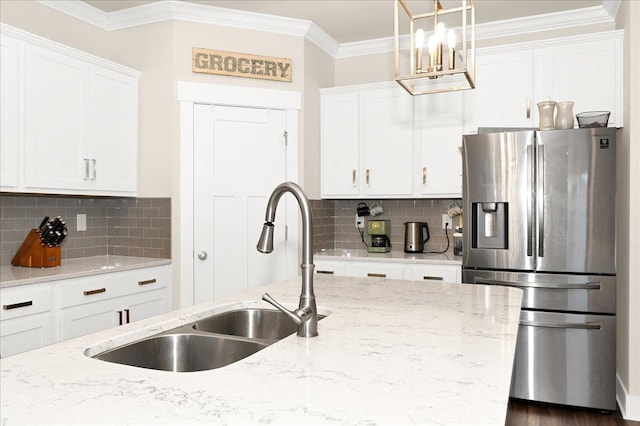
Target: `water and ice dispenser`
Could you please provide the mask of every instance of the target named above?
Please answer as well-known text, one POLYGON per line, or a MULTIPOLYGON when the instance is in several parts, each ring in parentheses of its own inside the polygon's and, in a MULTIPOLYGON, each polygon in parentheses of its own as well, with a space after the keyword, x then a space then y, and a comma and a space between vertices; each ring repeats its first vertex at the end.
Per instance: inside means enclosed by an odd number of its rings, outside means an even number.
POLYGON ((508 202, 472 202, 472 212, 471 244, 472 248, 485 249, 508 249, 508 202))

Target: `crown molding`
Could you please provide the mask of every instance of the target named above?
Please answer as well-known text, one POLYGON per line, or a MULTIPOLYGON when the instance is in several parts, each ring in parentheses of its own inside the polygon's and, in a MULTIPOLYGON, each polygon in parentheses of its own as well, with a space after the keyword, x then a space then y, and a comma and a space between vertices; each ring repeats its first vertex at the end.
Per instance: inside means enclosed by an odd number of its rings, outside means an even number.
MULTIPOLYGON (((310 21, 223 8, 173 0, 166 0, 112 12, 105 12, 78 0, 35 0, 41 4, 106 30, 111 31, 175 19, 185 21, 275 33, 306 38, 335 59, 391 52, 395 50, 393 36, 357 42, 340 44, 317 25, 310 21)), ((609 23, 613 21, 619 9, 621 0, 603 0, 602 5, 580 9, 493 22, 476 25, 476 40, 505 37, 556 30, 571 27, 609 23)), ((402 46, 408 46, 408 36, 403 36, 400 41, 402 46)))

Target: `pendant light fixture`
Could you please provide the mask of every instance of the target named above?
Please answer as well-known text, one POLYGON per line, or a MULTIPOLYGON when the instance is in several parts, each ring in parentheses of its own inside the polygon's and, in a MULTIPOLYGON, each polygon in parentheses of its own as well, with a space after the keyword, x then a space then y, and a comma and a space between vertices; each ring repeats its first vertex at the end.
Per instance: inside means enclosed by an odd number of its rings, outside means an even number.
POLYGON ((395 0, 394 22, 395 66, 396 81, 412 95, 419 95, 471 89, 475 89, 475 15, 474 0, 452 0, 447 3, 458 3, 459 7, 444 8, 439 0, 428 0, 414 1, 410 3, 425 5, 428 10, 414 13, 410 10, 406 0, 395 0), (401 29, 409 32, 408 36, 400 36, 401 29), (409 42, 408 49, 405 42, 401 45, 407 38, 409 42), (433 4, 432 11, 428 4, 433 4))

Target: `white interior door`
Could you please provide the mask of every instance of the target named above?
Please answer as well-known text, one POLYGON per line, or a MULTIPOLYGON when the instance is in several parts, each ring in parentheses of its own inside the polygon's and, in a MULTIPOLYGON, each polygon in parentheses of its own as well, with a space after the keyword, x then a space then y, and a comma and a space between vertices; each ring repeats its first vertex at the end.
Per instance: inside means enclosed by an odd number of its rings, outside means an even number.
POLYGON ((266 204, 269 196, 275 187, 286 180, 285 112, 280 110, 195 104, 194 109, 194 237, 194 302, 198 303, 222 297, 278 280, 286 278, 286 244, 296 244, 292 241, 285 241, 286 209, 286 198, 282 199, 277 211, 273 254, 265 255, 257 252, 256 246, 264 220, 266 204))

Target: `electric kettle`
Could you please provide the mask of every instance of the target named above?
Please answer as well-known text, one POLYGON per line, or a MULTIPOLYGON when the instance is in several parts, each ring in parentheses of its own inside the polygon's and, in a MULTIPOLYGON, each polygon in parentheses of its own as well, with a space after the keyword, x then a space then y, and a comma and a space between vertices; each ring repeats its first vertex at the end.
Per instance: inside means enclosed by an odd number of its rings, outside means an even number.
POLYGON ((428 223, 424 222, 404 222, 405 227, 404 250, 407 253, 421 253, 424 249, 424 245, 430 238, 428 226, 428 223))

